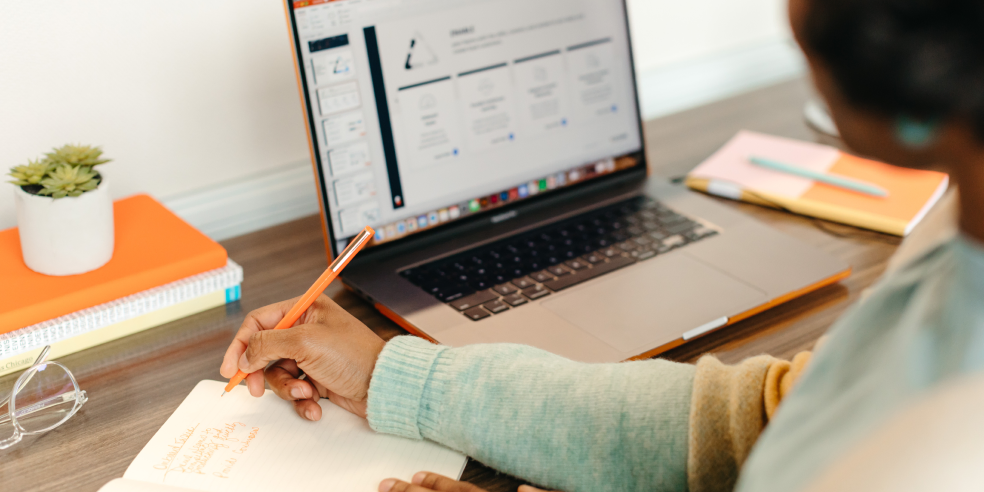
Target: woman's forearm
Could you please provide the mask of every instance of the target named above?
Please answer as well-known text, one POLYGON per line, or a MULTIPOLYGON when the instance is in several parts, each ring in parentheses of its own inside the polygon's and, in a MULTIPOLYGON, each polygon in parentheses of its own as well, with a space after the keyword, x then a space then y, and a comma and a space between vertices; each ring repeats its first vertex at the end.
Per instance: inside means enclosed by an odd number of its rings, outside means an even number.
POLYGON ((694 366, 657 360, 610 364, 580 364, 531 347, 505 344, 476 345, 453 349, 434 345, 414 337, 399 337, 389 342, 378 360, 369 391, 368 418, 374 430, 410 437, 430 439, 461 451, 495 468, 542 485, 572 492, 579 490, 646 490, 685 491, 687 482, 688 427, 694 366))

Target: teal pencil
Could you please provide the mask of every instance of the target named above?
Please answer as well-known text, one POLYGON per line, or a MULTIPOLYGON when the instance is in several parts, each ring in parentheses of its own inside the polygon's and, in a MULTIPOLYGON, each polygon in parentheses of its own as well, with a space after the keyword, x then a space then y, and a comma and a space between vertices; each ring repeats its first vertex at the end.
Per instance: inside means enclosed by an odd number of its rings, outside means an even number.
POLYGON ((818 181, 835 186, 877 197, 887 197, 889 193, 883 188, 873 184, 862 181, 834 175, 827 174, 793 165, 759 157, 753 156, 748 160, 756 165, 777 171, 818 181))

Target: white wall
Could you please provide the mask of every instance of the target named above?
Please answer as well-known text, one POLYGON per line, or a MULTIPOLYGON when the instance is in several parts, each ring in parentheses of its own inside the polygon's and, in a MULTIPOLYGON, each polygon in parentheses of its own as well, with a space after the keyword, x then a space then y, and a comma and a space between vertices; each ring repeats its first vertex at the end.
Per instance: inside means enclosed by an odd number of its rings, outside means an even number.
MULTIPOLYGON (((49 0, 45 1, 3 1, 0 6, 0 164, 4 170, 61 144, 72 142, 100 144, 113 162, 105 166, 115 197, 143 191, 162 197, 205 188, 307 158, 308 153, 282 3, 277 0, 109 0, 87 1, 49 0)), ((15 225, 11 186, 0 186, 0 228, 15 225)), ((314 194, 313 184, 302 192, 314 194)))
POLYGON ((628 0, 633 45, 637 71, 643 72, 735 51, 789 37, 786 16, 786 0, 628 0))
MULTIPOLYGON (((114 161, 105 167, 115 197, 149 191, 215 238, 224 238, 313 212, 317 203, 308 165, 308 152, 281 0, 108 0, 88 1, 0 1, 0 172, 65 142, 100 144, 114 161)), ((789 76, 800 69, 786 43, 784 0, 629 0, 636 60, 645 114, 650 118, 789 76)), ((0 185, 0 229, 15 225, 11 185, 0 185)))

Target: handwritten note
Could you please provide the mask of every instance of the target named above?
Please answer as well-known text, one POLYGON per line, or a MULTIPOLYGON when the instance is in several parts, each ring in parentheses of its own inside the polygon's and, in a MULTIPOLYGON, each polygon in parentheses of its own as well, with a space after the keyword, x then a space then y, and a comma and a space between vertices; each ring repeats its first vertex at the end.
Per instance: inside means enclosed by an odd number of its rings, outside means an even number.
POLYGON ((381 480, 392 477, 408 480, 418 471, 427 470, 454 477, 460 476, 466 459, 463 455, 430 442, 410 440, 372 432, 367 422, 322 399, 323 418, 317 422, 309 422, 296 415, 290 403, 281 400, 269 391, 261 398, 252 398, 243 385, 221 398, 224 383, 202 380, 133 461, 123 476, 127 483, 136 481, 191 490, 249 492, 312 486, 315 490, 376 491, 381 480))

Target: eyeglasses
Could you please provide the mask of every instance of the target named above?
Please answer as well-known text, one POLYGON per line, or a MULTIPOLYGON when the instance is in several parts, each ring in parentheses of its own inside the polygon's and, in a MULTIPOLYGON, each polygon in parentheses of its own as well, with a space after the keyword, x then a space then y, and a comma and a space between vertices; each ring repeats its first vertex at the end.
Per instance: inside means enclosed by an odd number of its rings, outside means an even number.
POLYGON ((5 449, 21 441, 24 436, 43 433, 54 429, 72 417, 87 400, 86 392, 81 390, 73 374, 60 363, 51 361, 45 362, 50 346, 46 346, 32 366, 18 378, 0 405, 0 410, 7 406, 7 414, 0 418, 0 449, 5 449))

